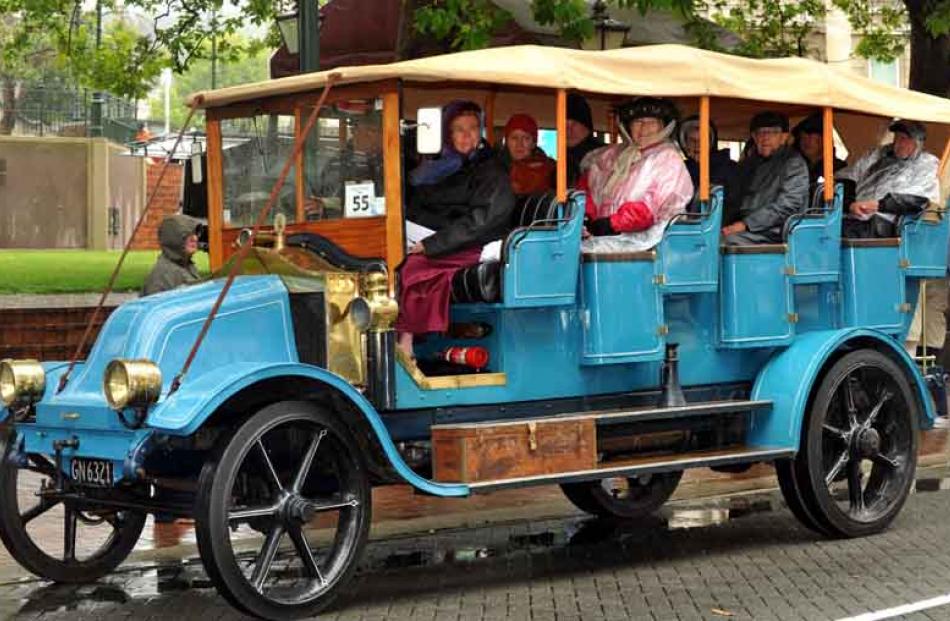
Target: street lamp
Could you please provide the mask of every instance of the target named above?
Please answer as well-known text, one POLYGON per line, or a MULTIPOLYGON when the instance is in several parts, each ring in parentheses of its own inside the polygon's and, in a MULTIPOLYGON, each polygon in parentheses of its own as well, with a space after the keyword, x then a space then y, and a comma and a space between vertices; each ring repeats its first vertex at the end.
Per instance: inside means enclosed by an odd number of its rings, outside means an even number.
POLYGON ((596 0, 592 7, 592 20, 594 24, 594 36, 582 41, 581 48, 587 50, 600 50, 617 49, 623 46, 627 33, 630 29, 629 25, 608 16, 606 1, 602 0, 596 0))
POLYGON ((277 16, 276 20, 278 29, 283 43, 290 55, 299 53, 299 36, 298 15, 297 11, 292 13, 287 13, 277 16))

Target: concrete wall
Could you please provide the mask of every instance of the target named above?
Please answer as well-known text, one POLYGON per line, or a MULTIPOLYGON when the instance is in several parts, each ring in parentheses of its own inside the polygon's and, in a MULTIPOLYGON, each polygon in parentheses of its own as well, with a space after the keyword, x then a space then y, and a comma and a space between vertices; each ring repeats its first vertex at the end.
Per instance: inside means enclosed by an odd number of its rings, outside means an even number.
POLYGON ((103 250, 123 247, 145 202, 145 162, 143 158, 118 155, 123 149, 103 139, 48 137, 20 137, 2 136, 0 140, 0 248, 82 248, 103 250))

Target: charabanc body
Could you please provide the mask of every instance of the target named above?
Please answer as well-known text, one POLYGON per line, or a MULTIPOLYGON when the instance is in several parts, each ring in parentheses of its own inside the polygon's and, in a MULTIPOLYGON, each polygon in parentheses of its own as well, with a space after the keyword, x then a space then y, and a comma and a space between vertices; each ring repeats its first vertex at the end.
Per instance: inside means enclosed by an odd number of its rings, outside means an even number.
POLYGON ((740 469, 756 462, 773 462, 788 506, 807 527, 826 536, 859 536, 883 530, 899 512, 913 481, 919 430, 931 427, 935 408, 922 374, 903 346, 923 279, 945 277, 949 221, 941 204, 898 222, 899 238, 841 240, 843 197, 829 166, 809 208, 787 221, 782 243, 720 247, 723 189, 710 186, 706 155, 693 208, 670 223, 657 247, 638 252, 582 253, 584 196, 568 189, 565 167, 567 93, 585 94, 607 136, 616 134, 613 104, 635 95, 671 96, 684 111, 699 113, 701 145, 709 147, 709 118, 716 118, 722 139, 741 139, 750 114, 769 107, 799 118, 819 109, 855 158, 896 115, 927 123, 931 146, 948 143, 950 102, 877 84, 805 60, 751 61, 672 45, 597 53, 533 47, 505 48, 306 75, 196 95, 189 103, 207 113, 207 190, 211 261, 218 274, 243 273, 123 304, 108 318, 87 358, 77 363, 6 361, 1 370, 6 423, 0 472, 0 534, 13 556, 31 572, 59 582, 89 582, 111 571, 131 552, 149 511, 194 517, 201 557, 215 585, 232 604, 255 616, 278 619, 315 614, 329 604, 353 572, 369 531, 372 486, 399 483, 433 496, 458 497, 515 487, 559 483, 572 503, 594 515, 641 516, 663 505, 687 468, 740 469), (396 269, 406 254, 405 171, 425 137, 424 110, 460 96, 484 103, 489 133, 511 113, 530 110, 559 136, 557 191, 519 199, 499 259, 456 275, 450 330, 420 343, 413 360, 394 348, 396 269), (491 356, 484 370, 448 372, 423 363, 452 348, 483 347, 491 356), (63 545, 51 549, 31 535, 31 523, 58 515, 63 545), (244 233, 266 206, 272 213, 262 235, 244 233), (309 137, 303 134, 315 106, 320 114, 309 137))

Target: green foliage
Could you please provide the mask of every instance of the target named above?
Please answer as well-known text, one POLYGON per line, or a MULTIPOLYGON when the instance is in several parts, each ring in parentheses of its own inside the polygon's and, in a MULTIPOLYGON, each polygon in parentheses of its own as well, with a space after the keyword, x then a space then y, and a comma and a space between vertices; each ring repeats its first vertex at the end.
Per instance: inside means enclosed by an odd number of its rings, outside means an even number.
POLYGON ((925 24, 933 37, 946 36, 950 35, 950 0, 938 0, 932 3, 935 5, 925 20, 925 24))
POLYGON ((857 54, 863 57, 876 59, 885 62, 890 62, 902 54, 906 43, 907 19, 906 9, 903 3, 893 0, 834 0, 834 5, 846 13, 854 31, 861 39, 855 49, 857 54))
MULTIPOLYGON (((818 22, 825 14, 824 2, 817 0, 792 1, 788 0, 747 0, 743 2, 732 2, 728 0, 697 0, 693 6, 697 13, 708 14, 715 23, 735 33, 740 39, 739 45, 727 51, 735 54, 752 57, 771 57, 804 56, 809 52, 808 39, 818 22)), ((695 19, 691 26, 691 31, 702 47, 718 48, 710 28, 704 26, 704 22, 695 19)))
POLYGON ((428 35, 440 40, 449 41, 452 48, 465 50, 483 48, 489 44, 493 33, 510 21, 511 15, 493 4, 490 0, 437 0, 430 4, 417 8, 415 15, 415 28, 421 35, 428 35))

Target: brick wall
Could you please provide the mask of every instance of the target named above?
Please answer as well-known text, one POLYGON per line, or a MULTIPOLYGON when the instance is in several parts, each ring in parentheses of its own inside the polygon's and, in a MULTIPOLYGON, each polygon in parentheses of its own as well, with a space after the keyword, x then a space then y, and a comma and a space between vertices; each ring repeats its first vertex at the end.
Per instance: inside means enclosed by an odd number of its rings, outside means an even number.
MULTIPOLYGON (((88 321, 94 311, 94 307, 71 308, 0 309, 0 359, 9 358, 17 359, 32 358, 43 360, 67 360, 71 358, 82 337, 88 321)), ((106 307, 101 311, 83 354, 85 357, 102 326, 115 307, 106 307)))
MULTIPOLYGON (((164 218, 179 212, 184 169, 182 165, 171 163, 168 168, 143 224, 137 233, 131 247, 135 250, 155 250, 159 248, 157 235, 158 227, 164 218)), ((147 166, 147 188, 146 201, 155 190, 164 161, 153 162, 149 162, 147 166)))

